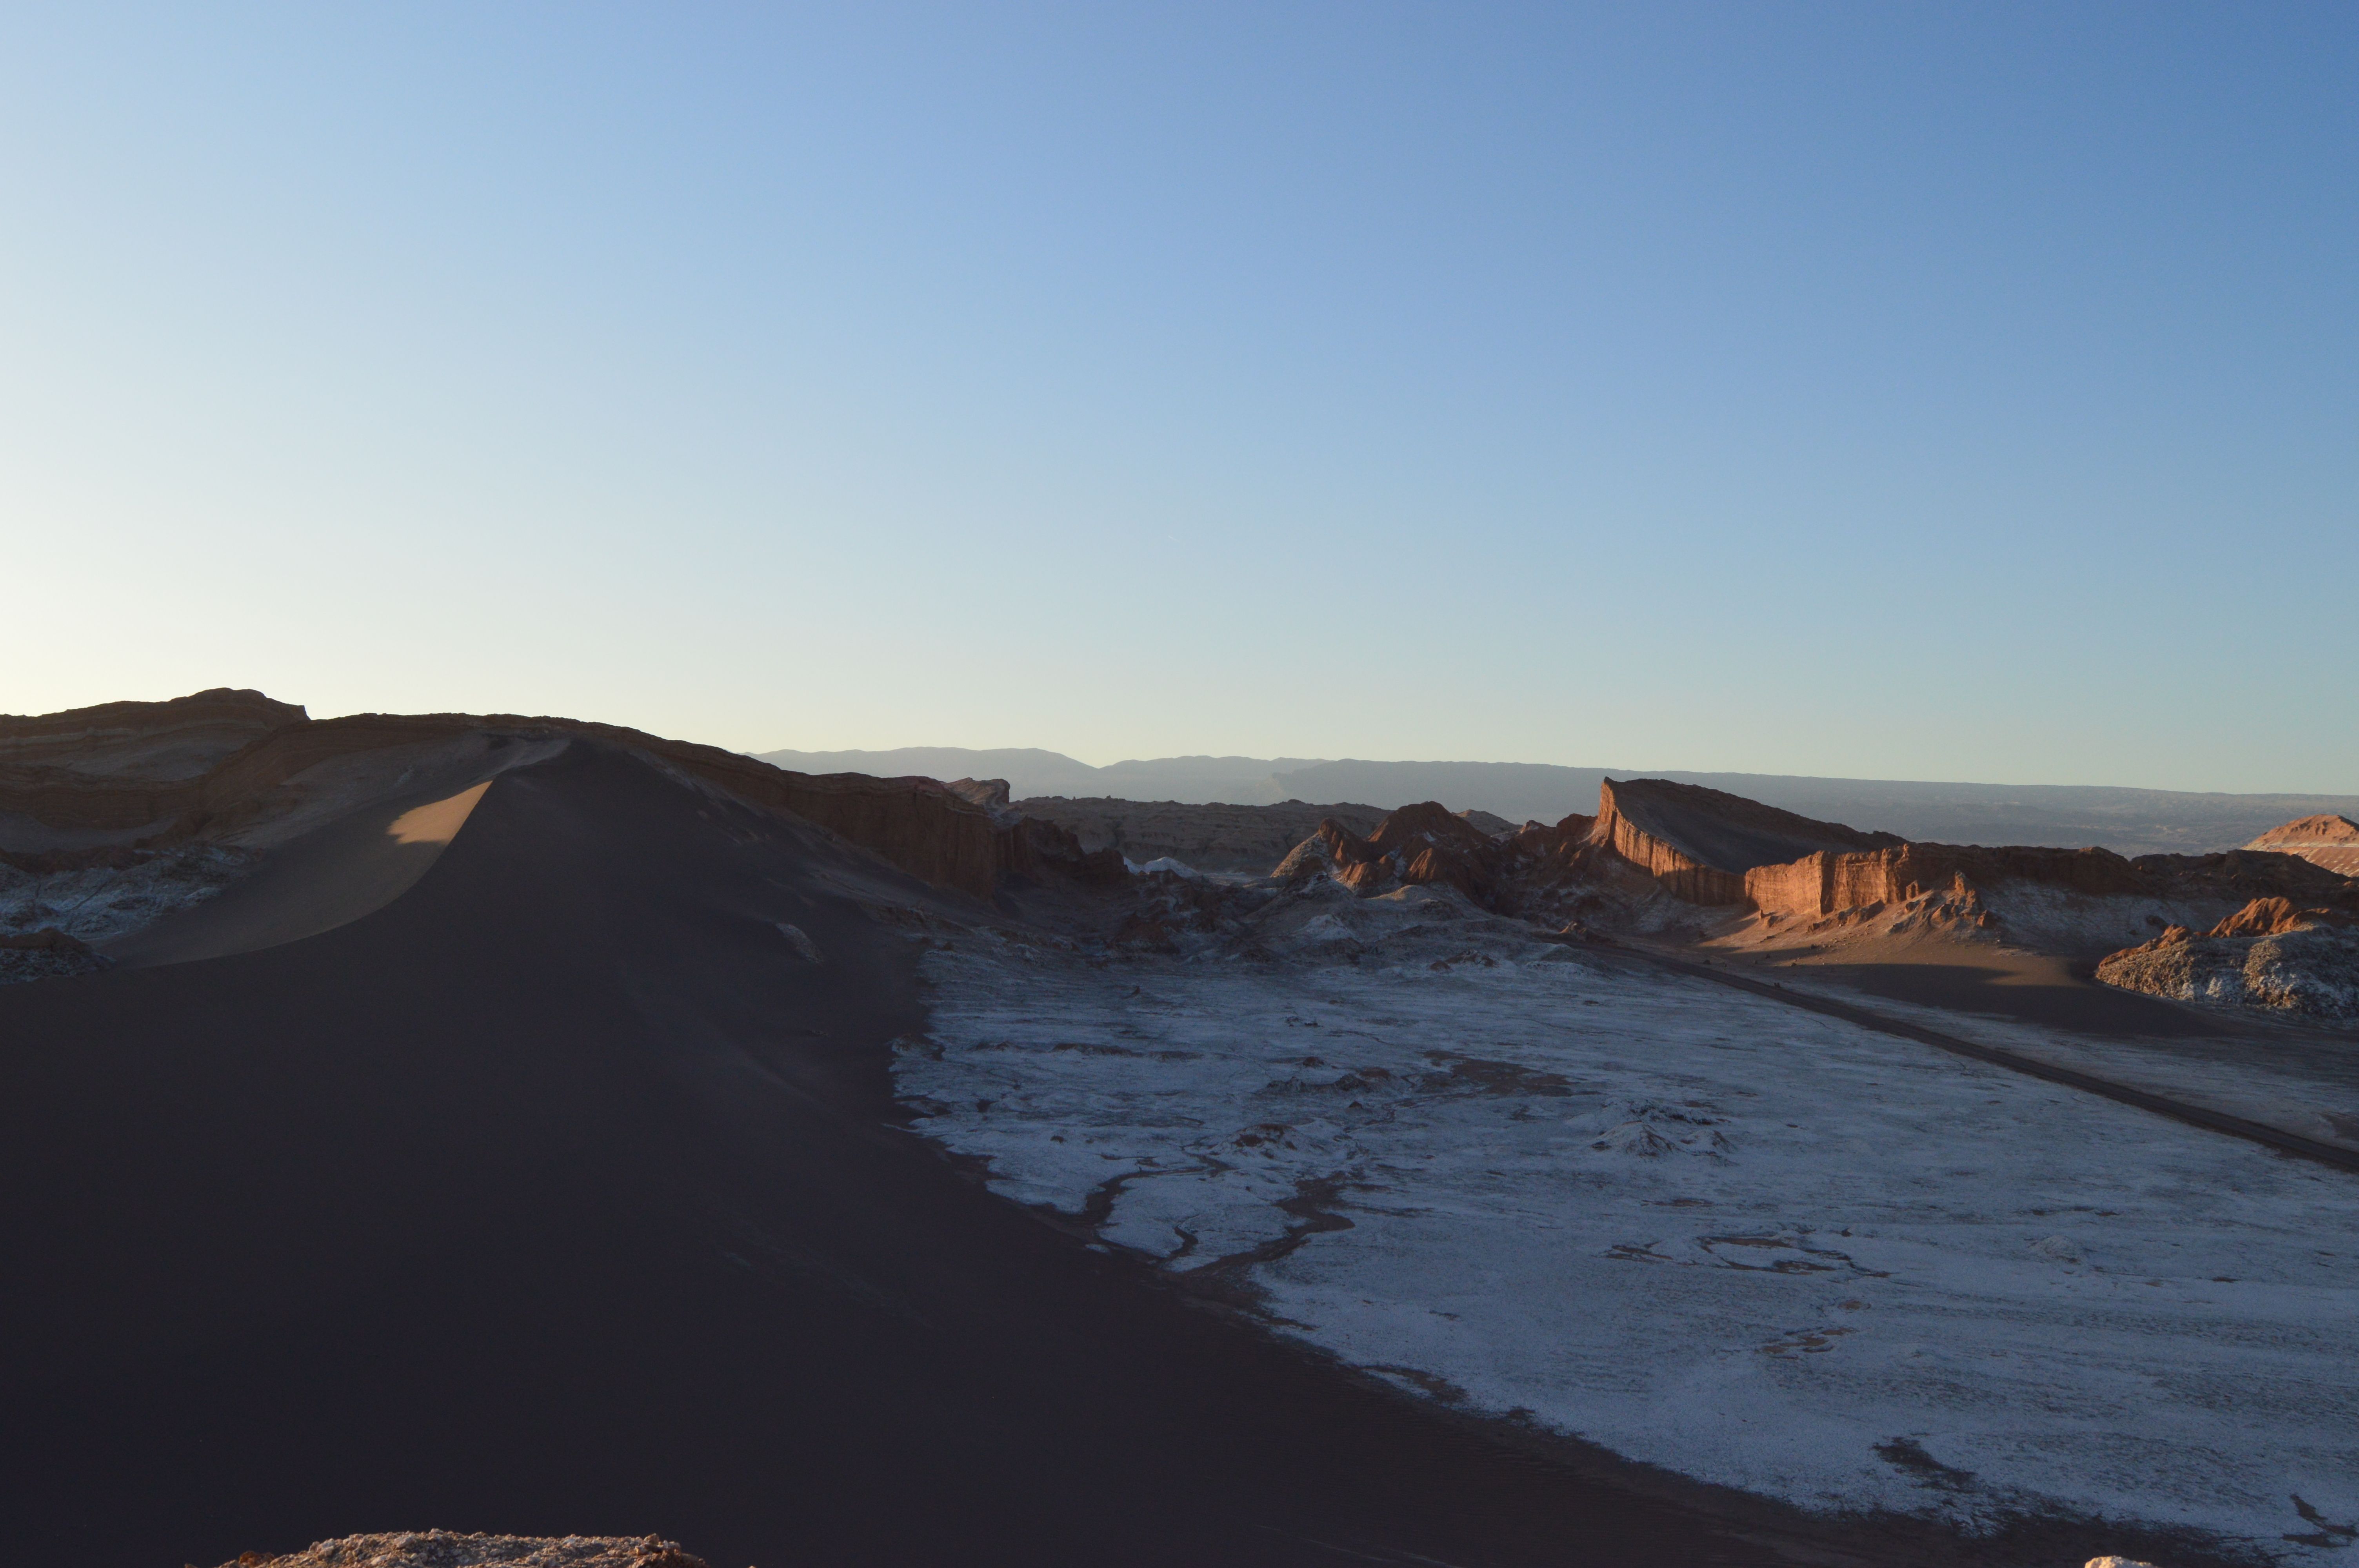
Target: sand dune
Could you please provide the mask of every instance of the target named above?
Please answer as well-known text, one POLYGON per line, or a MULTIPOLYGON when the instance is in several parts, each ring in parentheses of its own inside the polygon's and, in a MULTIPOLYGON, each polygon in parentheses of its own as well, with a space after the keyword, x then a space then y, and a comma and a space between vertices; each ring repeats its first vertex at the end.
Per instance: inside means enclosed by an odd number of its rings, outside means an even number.
POLYGON ((211 905, 160 923, 111 972, 0 989, 0 1244, 14 1282, 0 1310, 0 1452, 10 1475, 0 1533, 20 1559, 108 1563, 209 1562, 391 1523, 549 1535, 663 1530, 717 1563, 1562 1562, 1567 1541, 1613 1562, 1766 1562, 1768 1552, 1684 1509, 1587 1482, 1194 1306, 1004 1203, 895 1123, 887 1042, 920 1028, 911 936, 929 918, 990 916, 813 827, 726 801, 617 746, 578 738, 463 792, 439 782, 322 825, 211 905))

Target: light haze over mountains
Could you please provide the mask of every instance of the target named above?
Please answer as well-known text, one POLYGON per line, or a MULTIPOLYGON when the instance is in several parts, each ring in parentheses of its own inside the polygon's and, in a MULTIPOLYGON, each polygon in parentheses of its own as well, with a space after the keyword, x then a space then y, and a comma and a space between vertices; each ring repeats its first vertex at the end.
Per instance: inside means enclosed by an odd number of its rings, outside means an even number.
POLYGON ((2359 812, 2359 795, 2197 793, 2111 786, 1925 782, 1474 762, 1419 762, 1195 756, 1130 760, 1098 767, 1049 750, 914 747, 882 751, 777 751, 756 753, 762 760, 799 772, 1006 779, 1015 800, 1049 796, 1259 805, 1289 800, 1361 804, 1387 810, 1419 800, 1439 800, 1455 810, 1478 809, 1514 820, 1556 821, 1571 812, 1593 812, 1603 778, 1658 777, 1723 790, 1790 811, 1932 842, 2104 847, 2126 855, 2163 852, 2197 853, 2236 847, 2292 816, 2359 812))

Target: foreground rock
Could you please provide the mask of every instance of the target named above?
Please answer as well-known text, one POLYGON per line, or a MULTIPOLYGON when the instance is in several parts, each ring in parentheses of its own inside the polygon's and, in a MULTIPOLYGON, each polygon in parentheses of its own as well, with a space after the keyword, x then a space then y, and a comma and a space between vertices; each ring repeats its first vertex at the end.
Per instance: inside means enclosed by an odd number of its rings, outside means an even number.
POLYGON ((703 1561, 661 1538, 534 1538, 433 1530, 358 1535, 316 1543, 303 1552, 269 1557, 249 1552, 222 1568, 707 1568, 703 1561))
POLYGON ((2346 914, 2330 909, 2298 909, 2281 897, 2256 901, 2202 935, 2174 925, 2153 941, 2110 955, 2097 965, 2096 978, 2106 984, 2183 1001, 2261 1008, 2322 1020, 2359 1017, 2359 929, 2346 914))

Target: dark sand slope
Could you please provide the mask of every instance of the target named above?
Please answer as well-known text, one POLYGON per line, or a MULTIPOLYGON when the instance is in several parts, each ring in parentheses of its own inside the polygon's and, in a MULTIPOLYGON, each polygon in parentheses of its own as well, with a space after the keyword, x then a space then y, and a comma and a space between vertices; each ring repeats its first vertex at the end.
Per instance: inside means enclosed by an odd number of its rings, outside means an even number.
MULTIPOLYGON (((1705 1563, 1762 1561, 1762 1550, 1502 1447, 1193 1306, 980 1191, 891 1120, 886 1041, 919 1024, 909 945, 859 905, 939 896, 819 834, 686 788, 616 748, 576 740, 557 759, 500 775, 414 885, 374 913, 281 946, 0 989, 0 1251, 9 1272, 0 1327, 0 1558, 94 1565, 174 1564, 388 1527, 676 1536, 715 1564, 911 1563, 1705 1563), (813 964, 777 929, 784 920, 816 942, 813 964)), ((259 877, 239 918, 267 925, 259 877)), ((314 846, 321 873, 360 846, 314 846)))

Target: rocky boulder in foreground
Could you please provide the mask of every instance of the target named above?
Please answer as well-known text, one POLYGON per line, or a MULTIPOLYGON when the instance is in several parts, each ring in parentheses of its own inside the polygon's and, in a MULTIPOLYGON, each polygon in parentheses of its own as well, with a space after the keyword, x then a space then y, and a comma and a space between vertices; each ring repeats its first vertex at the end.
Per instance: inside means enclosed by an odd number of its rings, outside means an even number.
POLYGON ((2098 964, 2095 976, 2103 983, 2184 1001, 2265 1008, 2326 1020, 2359 1017, 2359 930, 2348 914, 2336 910, 2298 908, 2283 898, 2258 899, 2201 935, 2183 926, 2173 926, 2151 942, 2114 953, 2098 964))
POLYGON ((684 1552, 677 1543, 653 1536, 639 1538, 536 1538, 430 1530, 360 1535, 316 1543, 302 1552, 278 1556, 247 1552, 222 1568, 708 1568, 702 1560, 684 1552))

